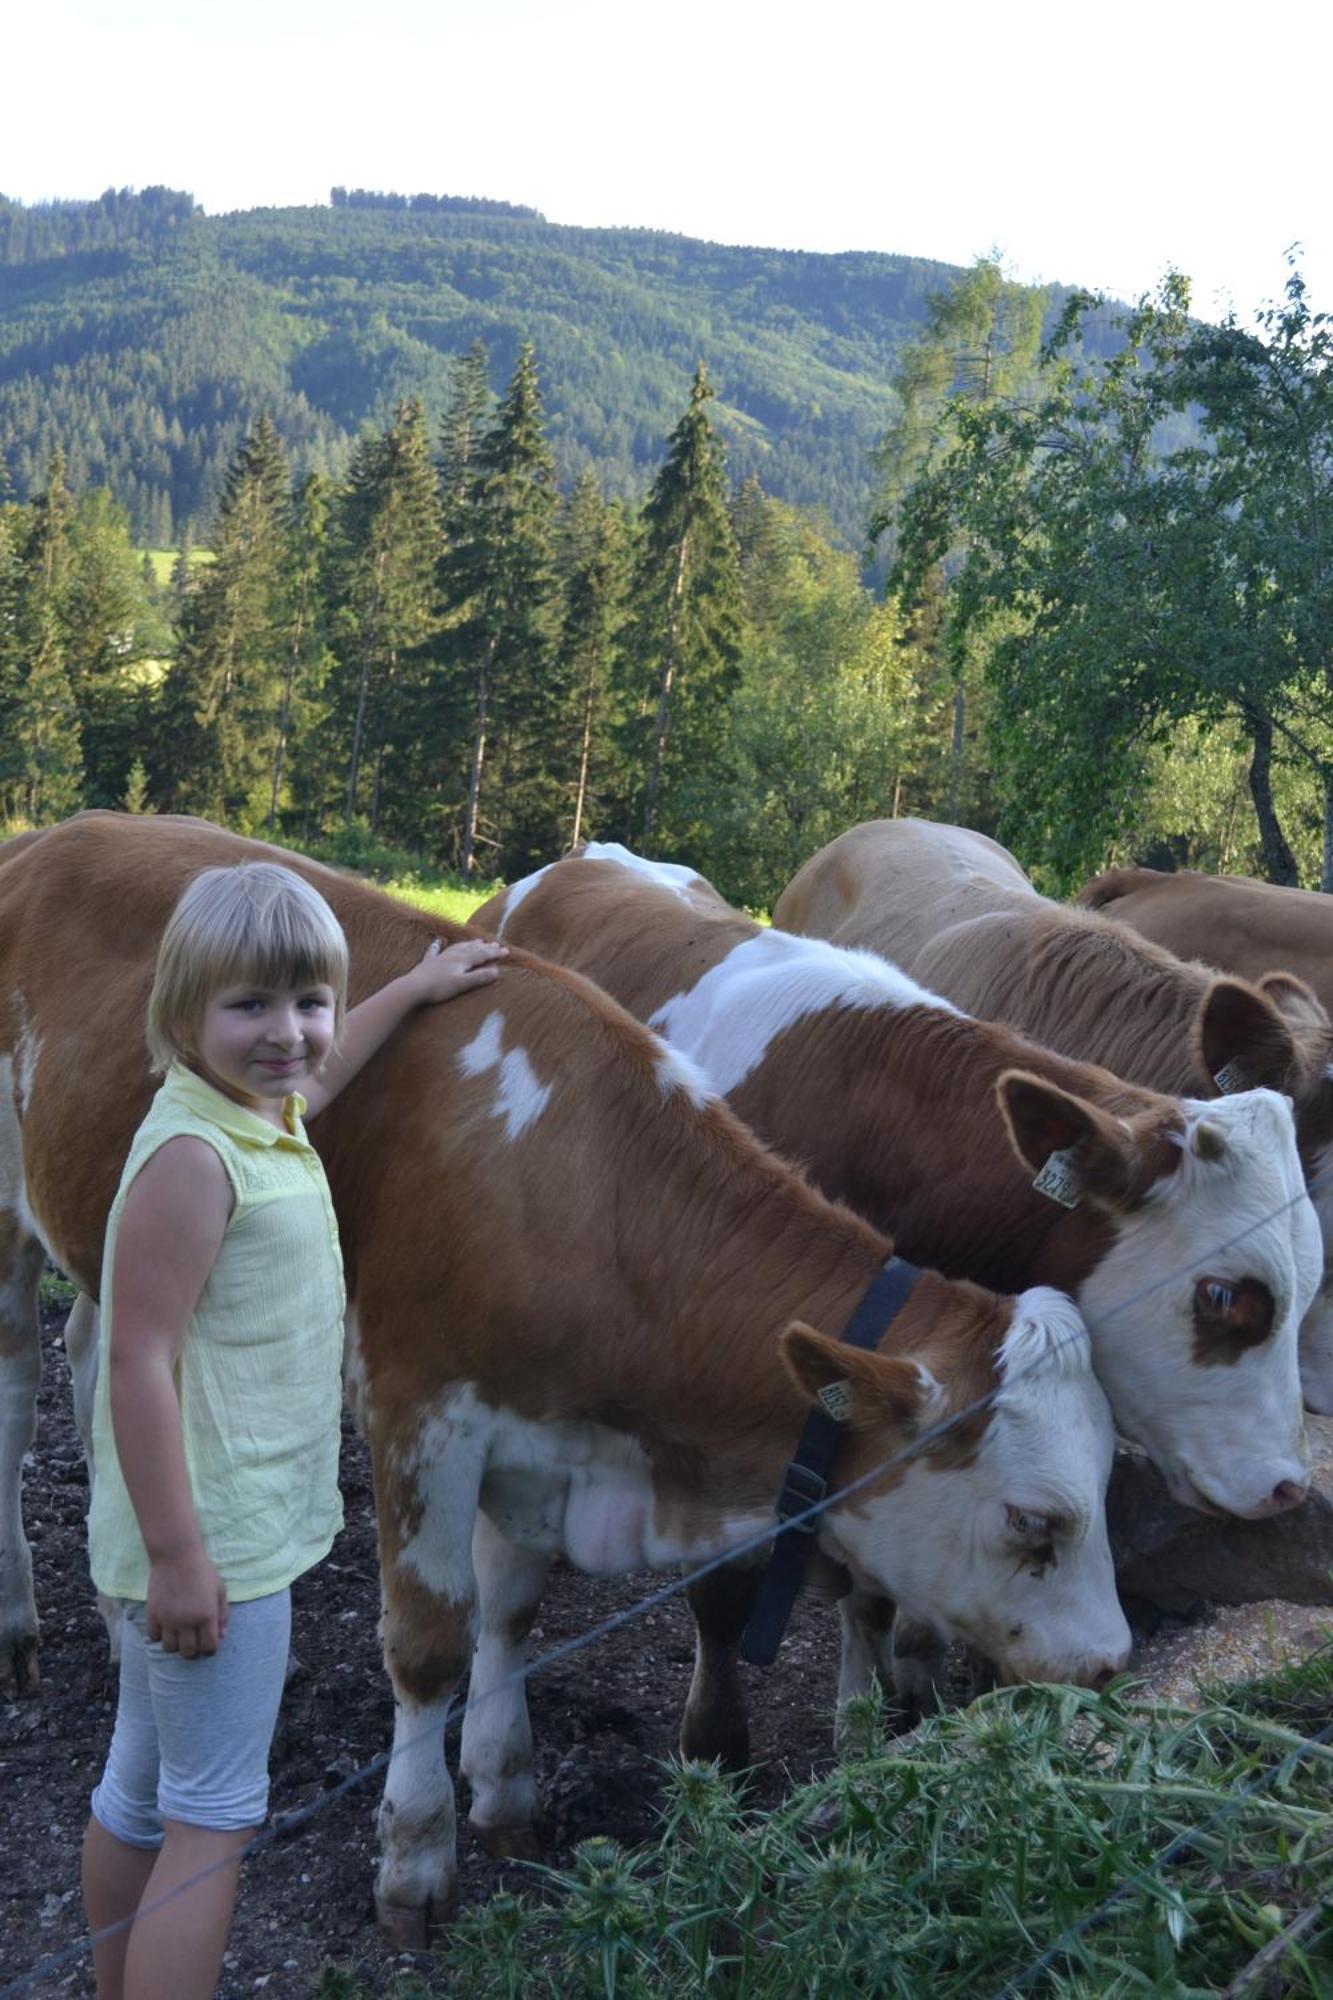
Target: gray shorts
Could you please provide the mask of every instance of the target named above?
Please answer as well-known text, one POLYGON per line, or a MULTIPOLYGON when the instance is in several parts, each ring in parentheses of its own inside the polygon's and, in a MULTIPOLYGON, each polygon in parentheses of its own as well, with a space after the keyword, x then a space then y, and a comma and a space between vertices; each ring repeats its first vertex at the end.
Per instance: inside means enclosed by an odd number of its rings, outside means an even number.
POLYGON ((290 1634, 290 1591, 284 1591, 229 1606, 227 1632, 215 1655, 186 1659, 145 1638, 143 1602, 125 1605, 118 1706, 112 1742, 101 1781, 92 1794, 93 1817, 115 1838, 138 1849, 161 1846, 165 1819, 222 1832, 260 1825, 267 1814, 268 1755, 284 1684, 290 1634))

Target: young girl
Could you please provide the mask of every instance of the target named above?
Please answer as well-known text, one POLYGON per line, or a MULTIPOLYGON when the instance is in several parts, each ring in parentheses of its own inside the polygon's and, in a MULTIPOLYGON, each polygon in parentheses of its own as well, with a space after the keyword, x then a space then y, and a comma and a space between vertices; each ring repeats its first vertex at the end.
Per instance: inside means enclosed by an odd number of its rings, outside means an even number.
POLYGON ((240 1851, 267 1814, 267 1758, 287 1665, 291 1582, 326 1554, 342 1522, 337 1475, 344 1292, 335 1218, 321 1163, 302 1129, 358 1071, 408 1011, 495 979, 503 949, 477 939, 438 949, 344 1016, 348 947, 332 910, 302 877, 274 863, 248 863, 195 876, 178 902, 163 937, 147 1019, 150 1057, 166 1078, 133 1141, 108 1224, 103 1272, 101 1361, 94 1420, 96 1478, 89 1526, 92 1573, 100 1591, 125 1603, 119 1704, 112 1743, 83 1846, 84 1902, 91 1930, 136 1918, 93 1950, 99 2000, 207 2000, 216 1988, 235 1898, 240 1851), (198 1874, 206 1879, 153 1912, 146 1907, 198 1874))

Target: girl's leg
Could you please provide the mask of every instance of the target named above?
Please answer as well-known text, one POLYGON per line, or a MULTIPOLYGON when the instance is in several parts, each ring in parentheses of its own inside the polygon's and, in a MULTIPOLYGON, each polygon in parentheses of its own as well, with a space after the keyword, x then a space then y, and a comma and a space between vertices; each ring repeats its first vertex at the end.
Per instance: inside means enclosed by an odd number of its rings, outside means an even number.
POLYGON ((164 1844, 155 1859, 124 1953, 124 2000, 211 2000, 217 1986, 233 1913, 242 1850, 253 1834, 254 1827, 218 1831, 167 1820, 164 1844))
MULTIPOLYGON (((156 1825, 166 1831, 137 1901, 132 1929, 98 1948, 107 1961, 107 1984, 97 1957, 100 2000, 208 2000, 216 1988, 233 1910, 241 1851, 267 1813, 267 1755, 282 1692, 290 1631, 290 1598, 286 1592, 232 1606, 226 1638, 214 1655, 187 1661, 143 1640, 132 1618, 126 1625, 130 1677, 141 1659, 149 1690, 154 1740, 160 1763, 155 1788, 156 1825)), ((89 1918, 114 1921, 128 1911, 112 1907, 117 1889, 128 1888, 133 1872, 91 1832, 88 1851, 97 1884, 88 1901, 89 1918)), ((93 1804, 98 1818, 121 1831, 109 1802, 109 1779, 122 1729, 119 1716, 111 1760, 93 1804)), ((128 1672, 122 1659, 122 1712, 128 1672)))
POLYGON ((98 2000, 120 2000, 124 1990, 124 1964, 130 1936, 130 1926, 158 1857, 158 1849, 131 1846, 110 1833, 94 1816, 89 1819, 82 1850, 83 1899, 88 1927, 93 1936, 93 1958, 98 2000), (123 1926, 107 1936, 98 1935, 115 1925, 123 1926))
POLYGON ((92 1800, 93 1810, 83 1844, 82 1879, 86 1919, 94 1939, 93 1956, 99 2000, 121 2000, 130 1928, 162 1844, 161 1820, 157 1808, 159 1758, 142 1631, 142 1606, 136 1606, 124 1619, 126 1642, 121 1653, 117 1714, 106 1767, 92 1800), (118 1924, 110 1936, 98 1935, 118 1924))

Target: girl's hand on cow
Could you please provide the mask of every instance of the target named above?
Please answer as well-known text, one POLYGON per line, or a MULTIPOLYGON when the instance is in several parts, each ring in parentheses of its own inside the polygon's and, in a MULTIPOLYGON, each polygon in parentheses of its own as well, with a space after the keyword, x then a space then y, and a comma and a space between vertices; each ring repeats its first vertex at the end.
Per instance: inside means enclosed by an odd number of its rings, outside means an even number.
POLYGON ((418 1004, 432 1004, 444 1001, 475 987, 491 983, 498 976, 498 962, 508 956, 507 946, 479 938, 463 940, 444 948, 438 940, 433 940, 425 955, 409 976, 416 989, 414 996, 418 1004))
POLYGON ((201 1545, 171 1556, 151 1560, 145 1615, 145 1635, 150 1642, 159 1641, 164 1651, 189 1659, 215 1653, 226 1631, 228 1609, 226 1585, 201 1545))

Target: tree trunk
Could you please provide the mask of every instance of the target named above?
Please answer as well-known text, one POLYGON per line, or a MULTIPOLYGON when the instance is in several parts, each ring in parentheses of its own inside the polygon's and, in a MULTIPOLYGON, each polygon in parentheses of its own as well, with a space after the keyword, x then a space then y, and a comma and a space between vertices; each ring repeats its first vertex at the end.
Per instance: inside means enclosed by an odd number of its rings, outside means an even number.
POLYGON ((965 741, 966 711, 966 688, 961 676, 955 684, 953 698, 953 715, 947 807, 947 817, 950 822, 957 822, 965 741))
POLYGON ((489 716, 489 670, 495 645, 492 641, 478 677, 476 710, 460 870, 465 880, 470 878, 474 868, 478 829, 481 783, 486 751, 489 716))
POLYGON ((1271 790, 1271 770, 1273 735, 1272 723, 1268 716, 1252 712, 1248 716, 1253 746, 1253 752, 1248 777, 1258 824, 1265 874, 1275 884, 1294 887, 1299 886, 1296 862, 1277 817, 1271 790))
POLYGON ((643 839, 645 849, 650 849, 655 826, 658 795, 670 722, 670 706, 676 667, 676 648, 690 538, 688 531, 682 538, 672 593, 665 654, 655 722, 653 755, 645 796, 643 839))
POLYGON ((591 733, 595 693, 593 664, 590 659, 585 695, 579 769, 569 850, 573 850, 580 840, 582 819, 585 805, 590 754, 591 733))

